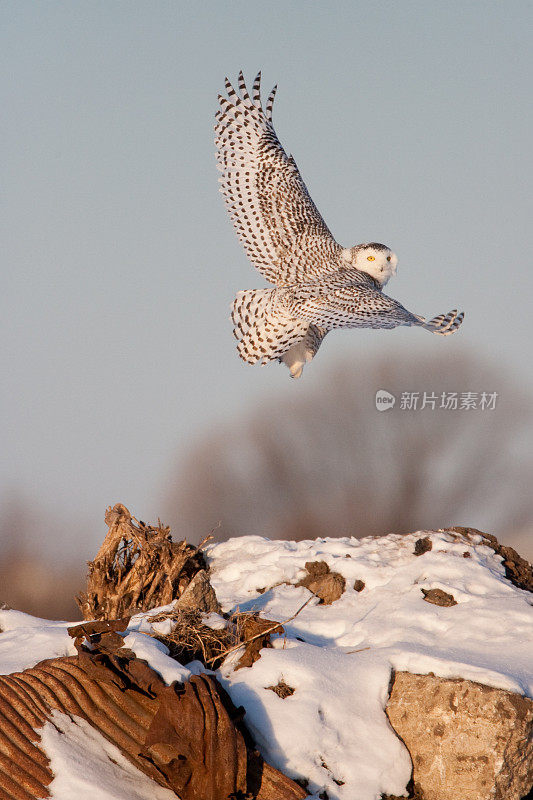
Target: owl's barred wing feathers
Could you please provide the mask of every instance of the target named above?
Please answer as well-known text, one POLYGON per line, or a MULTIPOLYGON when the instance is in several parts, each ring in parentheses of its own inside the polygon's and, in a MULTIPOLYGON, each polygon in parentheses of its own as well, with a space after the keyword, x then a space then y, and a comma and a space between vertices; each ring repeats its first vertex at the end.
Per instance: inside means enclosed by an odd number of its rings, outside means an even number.
POLYGON ((298 316, 328 330, 340 328, 362 328, 389 329, 404 325, 421 325, 425 322, 424 318, 411 313, 395 300, 374 289, 364 287, 345 286, 332 291, 325 288, 320 292, 308 292, 306 287, 296 287, 293 295, 294 301, 293 309, 298 316))
POLYGON ((227 208, 248 256, 256 268, 273 284, 286 285, 312 280, 339 267, 342 249, 333 237, 311 198, 292 156, 287 156, 276 135, 271 118, 275 89, 271 92, 264 110, 261 103, 260 90, 260 73, 256 77, 250 97, 241 71, 238 81, 238 93, 226 78, 227 99, 219 95, 220 109, 216 115, 216 139, 218 167, 222 174, 220 181, 227 208))
POLYGON ((329 330, 337 328, 361 328, 390 329, 400 326, 417 326, 439 335, 449 335, 459 328, 464 318, 463 311, 459 314, 454 310, 445 315, 440 315, 428 321, 424 317, 411 313, 397 301, 378 291, 363 287, 346 286, 314 295, 304 299, 301 292, 295 291, 295 304, 294 309, 299 318, 307 319, 314 324, 329 330))

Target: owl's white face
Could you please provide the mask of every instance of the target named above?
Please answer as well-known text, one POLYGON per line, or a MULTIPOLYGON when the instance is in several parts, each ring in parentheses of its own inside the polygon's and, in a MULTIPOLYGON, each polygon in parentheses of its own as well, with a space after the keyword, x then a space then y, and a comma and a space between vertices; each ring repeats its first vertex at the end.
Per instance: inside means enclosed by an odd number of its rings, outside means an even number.
POLYGON ((392 276, 396 274, 396 270, 398 259, 395 253, 386 246, 378 243, 371 243, 367 244, 361 244, 351 248, 351 262, 354 267, 370 275, 383 287, 392 276))

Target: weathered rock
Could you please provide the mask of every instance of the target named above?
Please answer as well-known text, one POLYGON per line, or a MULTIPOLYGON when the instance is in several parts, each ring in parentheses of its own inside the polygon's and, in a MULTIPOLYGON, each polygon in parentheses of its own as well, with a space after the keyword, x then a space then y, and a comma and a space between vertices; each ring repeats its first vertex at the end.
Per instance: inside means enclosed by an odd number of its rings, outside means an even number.
POLYGON ((196 574, 175 604, 176 610, 193 609, 202 612, 221 612, 221 608, 216 597, 215 591, 211 585, 206 571, 202 569, 196 574))
POLYGON ((388 705, 386 711, 393 728, 405 744, 412 758, 414 788, 426 800, 521 800, 533 786, 533 701, 511 692, 492 688, 466 680, 443 679, 432 675, 416 675, 400 672, 395 675, 388 705))

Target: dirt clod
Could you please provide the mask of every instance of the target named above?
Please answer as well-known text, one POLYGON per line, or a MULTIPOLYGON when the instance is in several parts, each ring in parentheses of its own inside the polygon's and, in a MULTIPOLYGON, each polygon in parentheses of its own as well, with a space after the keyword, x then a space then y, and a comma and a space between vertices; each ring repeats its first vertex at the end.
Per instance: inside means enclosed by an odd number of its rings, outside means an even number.
POLYGON ((326 562, 322 561, 316 561, 314 562, 306 562, 305 567, 308 573, 308 575, 298 582, 297 586, 303 586, 317 596, 323 604, 331 604, 341 596, 345 590, 346 583, 344 577, 336 572, 331 572, 326 562))
POLYGON ((290 696, 291 696, 295 693, 295 689, 287 684, 284 680, 280 680, 276 685, 265 687, 270 690, 271 690, 277 694, 282 700, 290 696))
POLYGON ((310 561, 305 563, 305 567, 307 571, 311 577, 316 578, 326 575, 330 572, 330 568, 325 561, 320 561, 310 562, 310 561))
POLYGON ((424 601, 440 606, 449 607, 457 605, 457 602, 451 594, 447 593, 440 589, 420 589, 424 595, 424 601))
POLYGON ((245 644, 245 649, 236 666, 235 670, 245 667, 251 667, 260 657, 260 650, 264 647, 271 647, 270 637, 274 633, 283 633, 283 627, 269 620, 260 618, 258 614, 250 614, 243 618, 241 632, 242 640, 245 644))
POLYGON ((365 583, 364 581, 360 579, 356 579, 353 587, 356 592, 361 592, 365 587, 365 583))
POLYGON ((521 556, 511 547, 505 546, 500 544, 495 536, 490 534, 485 533, 477 529, 468 527, 456 526, 444 529, 444 530, 462 534, 463 536, 480 535, 483 539, 483 544, 489 546, 499 555, 503 557, 503 565, 505 569, 506 578, 519 588, 533 592, 533 565, 521 556))
POLYGON ((429 537, 425 537, 417 540, 415 544, 414 553, 415 556, 420 556, 427 552, 432 551, 432 542, 429 537))
POLYGON ((400 796, 385 794, 381 795, 381 800, 425 800, 423 793, 419 785, 413 783, 412 778, 407 785, 405 790, 409 793, 407 799, 404 795, 400 796))

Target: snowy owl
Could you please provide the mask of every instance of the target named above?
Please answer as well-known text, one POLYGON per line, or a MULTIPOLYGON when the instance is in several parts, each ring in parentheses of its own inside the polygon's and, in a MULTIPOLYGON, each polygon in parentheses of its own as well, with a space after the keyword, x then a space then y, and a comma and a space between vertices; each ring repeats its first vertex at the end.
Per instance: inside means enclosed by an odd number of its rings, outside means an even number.
POLYGON ((232 306, 232 317, 239 355, 245 362, 265 364, 274 360, 286 363, 293 378, 300 377, 305 364, 315 356, 328 331, 337 328, 393 328, 397 326, 418 326, 440 335, 450 335, 460 326, 464 315, 455 310, 429 320, 408 311, 398 302, 382 293, 383 287, 396 272, 397 256, 385 245, 373 242, 344 248, 336 242, 312 200, 292 156, 287 156, 278 139, 272 123, 272 110, 276 87, 271 92, 263 110, 260 94, 260 72, 256 77, 250 97, 241 71, 237 92, 226 78, 227 97, 219 96, 220 109, 216 115, 217 165, 222 174, 220 182, 228 211, 249 258, 258 270, 275 288, 239 291, 232 306))

